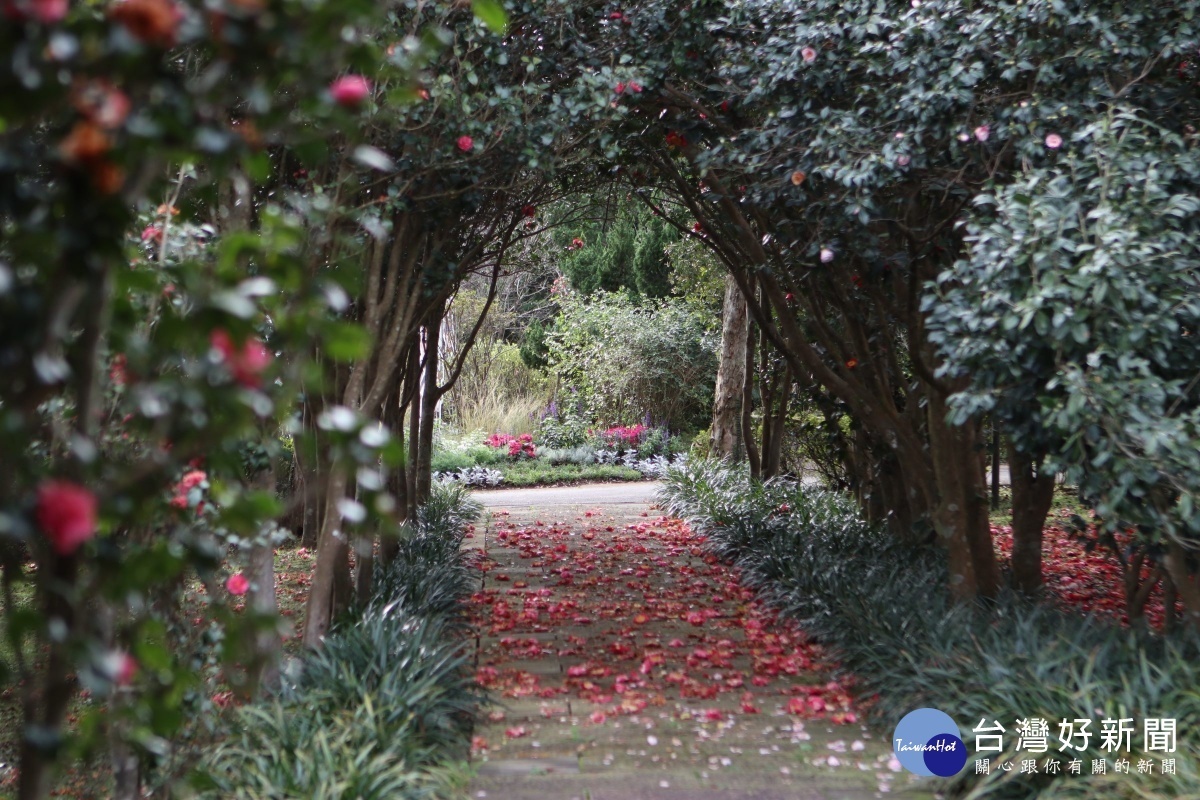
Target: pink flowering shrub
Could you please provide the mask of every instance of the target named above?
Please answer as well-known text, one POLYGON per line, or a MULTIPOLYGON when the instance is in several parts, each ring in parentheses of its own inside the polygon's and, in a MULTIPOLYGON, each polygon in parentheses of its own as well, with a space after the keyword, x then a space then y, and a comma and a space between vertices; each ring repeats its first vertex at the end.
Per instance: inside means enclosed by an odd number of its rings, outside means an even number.
POLYGON ((518 436, 512 436, 507 434, 495 433, 485 439, 485 445, 494 449, 507 449, 509 456, 515 459, 525 458, 532 459, 537 457, 536 449, 531 434, 522 434, 518 436))
POLYGON ((606 447, 620 450, 635 449, 648 429, 644 424, 638 424, 631 426, 618 426, 610 428, 601 433, 601 439, 606 447))

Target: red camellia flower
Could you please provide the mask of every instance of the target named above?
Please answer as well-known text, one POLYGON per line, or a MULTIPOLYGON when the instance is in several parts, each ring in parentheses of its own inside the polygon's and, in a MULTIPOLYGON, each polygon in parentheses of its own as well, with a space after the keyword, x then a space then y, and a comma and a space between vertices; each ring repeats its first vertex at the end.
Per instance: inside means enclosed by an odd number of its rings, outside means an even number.
POLYGON ((97 524, 97 498, 88 488, 66 481, 48 481, 38 488, 35 514, 38 525, 57 553, 61 555, 72 555, 80 545, 95 535, 97 524))
POLYGON ((614 88, 615 93, 622 94, 625 90, 626 86, 623 82, 618 82, 614 88))
POLYGON ((465 135, 460 137, 456 141, 456 145, 461 152, 470 152, 473 148, 473 138, 465 135))
POLYGON ((639 83, 631 81, 628 85, 628 87, 632 92, 637 93, 642 93, 643 87, 639 83))
POLYGON ((260 340, 251 338, 238 347, 226 331, 219 329, 211 334, 210 340, 212 347, 218 351, 229 368, 234 378, 239 384, 251 388, 257 388, 261 383, 261 374, 271 362, 272 356, 260 340))
POLYGON ((532 217, 536 216, 537 211, 536 207, 530 204, 526 204, 522 209, 522 215, 525 217, 532 217))
POLYGON ((666 134, 665 140, 668 146, 681 148, 686 146, 687 142, 685 137, 676 131, 671 131, 666 134))
POLYGON ((229 592, 236 596, 244 595, 247 591, 249 587, 249 580, 241 573, 237 573, 229 577, 226 582, 226 587, 229 592))
POLYGON ((181 12, 171 0, 120 0, 109 7, 108 18, 124 26, 134 38, 146 44, 163 48, 173 47, 176 42, 177 30, 182 18, 181 12))
POLYGON ((849 369, 853 369, 859 365, 858 359, 852 358, 846 361, 846 367, 849 369))
POLYGON ((107 154, 111 147, 111 142, 109 138, 99 126, 89 121, 79 121, 59 145, 59 153, 67 162, 87 165, 101 161, 107 154))
POLYGON ((66 16, 69 4, 67 0, 5 0, 2 5, 4 15, 11 19, 19 21, 30 19, 46 24, 52 24, 62 20, 66 16))
POLYGON ((369 96, 371 92, 371 84, 365 77, 358 75, 346 75, 336 79, 330 86, 330 93, 335 103, 345 108, 355 109, 361 106, 369 96))

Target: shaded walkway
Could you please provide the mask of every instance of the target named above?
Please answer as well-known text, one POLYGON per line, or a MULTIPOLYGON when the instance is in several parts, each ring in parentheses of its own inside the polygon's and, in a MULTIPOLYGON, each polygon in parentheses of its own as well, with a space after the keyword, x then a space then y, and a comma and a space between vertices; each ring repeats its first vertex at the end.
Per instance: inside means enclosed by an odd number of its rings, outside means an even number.
POLYGON ((659 517, 643 502, 592 508, 567 506, 571 494, 552 488, 545 504, 527 497, 525 509, 491 508, 490 520, 466 541, 479 551, 480 588, 472 600, 472 620, 477 632, 477 677, 503 705, 476 737, 476 758, 481 770, 469 794, 476 798, 703 799, 929 797, 912 791, 886 743, 860 726, 846 687, 831 679, 821 650, 754 602, 730 569, 703 555, 700 539, 680 522, 659 517))

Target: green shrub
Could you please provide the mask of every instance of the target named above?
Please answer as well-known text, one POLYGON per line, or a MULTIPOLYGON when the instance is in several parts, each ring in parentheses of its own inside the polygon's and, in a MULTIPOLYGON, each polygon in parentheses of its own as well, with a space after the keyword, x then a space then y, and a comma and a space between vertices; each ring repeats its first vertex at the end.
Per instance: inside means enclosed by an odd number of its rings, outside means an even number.
POLYGON ((564 414, 561 419, 554 416, 547 416, 541 422, 536 437, 538 443, 548 448, 561 449, 567 449, 585 446, 589 440, 588 423, 582 415, 572 415, 564 414))
POLYGON ((504 477, 504 485, 515 487, 593 481, 630 481, 643 480, 642 474, 636 470, 625 466, 596 464, 584 465, 565 464, 557 466, 552 466, 535 460, 515 463, 501 467, 504 477))
POLYGON ((561 311, 553 332, 548 335, 549 363, 568 392, 559 391, 558 404, 564 408, 581 405, 590 412, 575 416, 606 426, 643 420, 645 413, 677 430, 694 427, 710 415, 717 364, 716 339, 707 329, 708 321, 675 298, 636 304, 625 296, 598 292, 587 299, 570 292, 558 295, 561 311))
MULTIPOLYGON (((1200 797, 1194 759, 1200 750, 1200 641, 1190 634, 1167 640, 1004 595, 989 607, 952 605, 946 587, 946 564, 941 550, 902 545, 860 518, 854 505, 844 497, 782 480, 754 483, 743 470, 714 462, 692 462, 669 473, 662 492, 669 510, 709 536, 709 544, 720 556, 736 561, 748 582, 766 601, 800 621, 810 634, 832 646, 843 668, 855 676, 860 694, 878 699, 869 707, 873 716, 889 731, 907 711, 926 706, 941 708, 962 721, 999 720, 1010 730, 1017 718, 1075 719, 1170 717, 1177 719, 1181 759, 1190 765, 1176 777, 1175 797, 1200 797)), ((955 791, 979 798, 1082 797, 1158 797, 1138 794, 1141 776, 1133 776, 1117 794, 1103 776, 1020 775, 1016 770, 976 777, 970 765, 953 783, 955 791)), ((1085 762, 1112 756, 1101 751, 1096 733, 1091 748, 1078 755, 1085 762)))

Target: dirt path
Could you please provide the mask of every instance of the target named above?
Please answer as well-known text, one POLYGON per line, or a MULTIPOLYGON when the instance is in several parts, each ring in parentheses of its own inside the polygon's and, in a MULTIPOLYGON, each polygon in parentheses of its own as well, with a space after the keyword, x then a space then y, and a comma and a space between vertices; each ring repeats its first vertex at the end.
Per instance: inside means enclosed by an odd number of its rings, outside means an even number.
POLYGON ((479 773, 469 796, 499 800, 643 800, 858 799, 880 797, 931 798, 900 771, 885 740, 861 726, 846 687, 832 680, 821 649, 755 603, 730 569, 704 556, 699 539, 682 523, 660 517, 644 502, 596 508, 532 502, 519 509, 490 508, 489 519, 466 541, 479 551, 480 587, 472 601, 472 618, 477 634, 477 677, 503 704, 475 740, 479 773))

